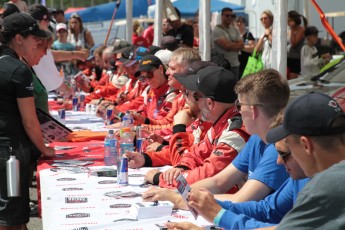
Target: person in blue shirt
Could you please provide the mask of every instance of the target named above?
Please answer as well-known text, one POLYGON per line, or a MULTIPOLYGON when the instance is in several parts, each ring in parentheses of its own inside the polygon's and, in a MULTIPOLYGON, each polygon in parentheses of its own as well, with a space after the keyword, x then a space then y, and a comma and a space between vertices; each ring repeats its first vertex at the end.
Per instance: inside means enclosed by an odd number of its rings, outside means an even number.
MULTIPOLYGON (((214 222, 216 225, 226 229, 249 229, 265 227, 277 225, 289 210, 291 210, 297 198, 298 194, 309 180, 295 159, 291 157, 291 153, 284 139, 274 144, 279 154, 280 155, 276 159, 277 164, 284 165, 286 170, 291 175, 280 188, 274 193, 268 196, 264 200, 258 201, 252 201, 239 203, 235 203, 228 201, 218 201, 214 199, 212 194, 205 189, 192 190, 189 197, 190 199, 189 205, 197 209, 200 215, 211 222, 214 222)), ((168 228, 185 229, 191 229, 196 230, 200 228, 188 222, 183 222, 179 223, 167 223, 168 228)))
MULTIPOLYGON (((239 99, 236 103, 238 109, 241 113, 244 124, 247 132, 252 135, 242 150, 230 165, 215 176, 201 180, 191 185, 192 188, 205 188, 214 194, 222 194, 217 196, 218 199, 225 200, 230 200, 234 202, 243 202, 253 200, 261 200, 278 189, 288 177, 283 166, 276 164, 277 154, 273 144, 268 144, 265 140, 266 134, 270 128, 270 125, 280 111, 286 106, 289 96, 289 88, 287 83, 276 70, 268 69, 241 79, 237 84, 235 89, 239 99), (234 194, 226 194, 233 186, 242 187, 234 194)), ((174 203, 176 208, 189 209, 183 201, 180 195, 172 191, 156 188, 149 190, 143 194, 144 200, 168 200, 174 203)), ((171 174, 170 177, 176 178, 178 174, 171 174)))

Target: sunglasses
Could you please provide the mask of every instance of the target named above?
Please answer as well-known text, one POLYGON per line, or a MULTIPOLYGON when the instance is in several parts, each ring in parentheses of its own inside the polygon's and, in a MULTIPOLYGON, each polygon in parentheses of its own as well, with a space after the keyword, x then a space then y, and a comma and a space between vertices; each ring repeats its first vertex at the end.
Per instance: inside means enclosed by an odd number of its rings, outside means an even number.
POLYGON ((139 76, 139 80, 141 81, 145 81, 147 79, 152 79, 154 77, 154 73, 152 73, 156 70, 154 68, 152 71, 148 72, 145 74, 139 76))
MULTIPOLYGON (((195 100, 196 101, 197 101, 201 98, 207 98, 214 99, 214 96, 206 96, 201 94, 203 93, 201 93, 197 91, 192 94, 194 95, 192 95, 195 100)), ((183 92, 186 97, 188 98, 191 92, 192 91, 190 91, 187 89, 186 88, 183 92)))
POLYGON ((277 149, 277 151, 280 156, 283 160, 285 162, 287 162, 288 159, 291 154, 291 152, 287 152, 281 151, 277 149))
POLYGON ((242 103, 238 101, 240 100, 236 100, 235 103, 235 105, 238 111, 241 111, 241 106, 264 106, 263 104, 257 103, 242 103))
POLYGON ((268 20, 268 17, 264 17, 260 18, 261 21, 266 20, 268 20))
POLYGON ((236 15, 234 14, 224 14, 222 15, 228 18, 231 17, 232 18, 236 18, 236 15))

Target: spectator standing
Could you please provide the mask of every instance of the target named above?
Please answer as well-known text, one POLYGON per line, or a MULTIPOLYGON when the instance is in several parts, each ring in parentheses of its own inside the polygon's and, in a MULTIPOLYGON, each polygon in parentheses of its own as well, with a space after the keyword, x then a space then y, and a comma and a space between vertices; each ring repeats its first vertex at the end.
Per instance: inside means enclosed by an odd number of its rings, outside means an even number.
POLYGON ((83 23, 81 18, 78 13, 73 13, 70 18, 69 21, 68 27, 69 31, 68 38, 67 40, 75 46, 76 50, 85 49, 90 49, 93 45, 94 47, 94 41, 92 35, 90 31, 83 27, 83 23))
POLYGON ((37 49, 43 39, 47 39, 52 35, 48 32, 40 29, 36 20, 26 13, 15 13, 4 18, 0 35, 1 46, 0 51, 1 58, 0 63, 1 68, 0 89, 1 98, 0 103, 0 114, 1 119, 0 126, 0 188, 1 192, 0 197, 0 229, 7 230, 16 230, 27 229, 26 225, 29 221, 30 208, 29 205, 29 179, 32 175, 29 173, 30 169, 30 146, 35 145, 43 155, 52 156, 55 154, 54 148, 46 147, 42 136, 41 129, 36 114, 33 92, 34 91, 32 75, 29 67, 39 62, 44 52, 38 53, 37 49), (9 155, 15 155, 20 162, 20 197, 8 197, 6 192, 7 188, 6 181, 6 165, 9 155))
POLYGON ((318 29, 314 26, 308 26, 305 31, 306 43, 302 48, 301 53, 301 76, 309 79, 314 76, 315 76, 319 73, 321 68, 326 64, 327 64, 332 57, 330 53, 329 52, 325 53, 319 54, 317 49, 315 46, 319 39, 318 36, 318 29))
POLYGON ((189 25, 186 24, 181 21, 181 14, 179 10, 175 7, 175 9, 178 18, 176 20, 172 20, 168 19, 168 21, 170 24, 172 28, 171 30, 167 31, 166 35, 169 35, 175 37, 178 42, 178 44, 180 47, 184 46, 193 47, 193 43, 194 37, 193 28, 189 25))
POLYGON ((246 29, 245 19, 243 17, 239 16, 236 20, 236 24, 238 29, 239 29, 241 35, 244 43, 244 48, 240 51, 239 52, 239 57, 240 65, 239 76, 241 77, 243 73, 245 67, 247 63, 249 57, 253 51, 255 46, 255 39, 252 34, 252 33, 247 30, 246 29))
POLYGON ((167 32, 171 30, 172 28, 171 24, 170 26, 170 21, 166 18, 162 20, 162 31, 163 37, 166 36, 167 36, 167 32))
POLYGON ((144 29, 143 28, 140 24, 138 20, 135 20, 133 23, 133 30, 132 41, 133 45, 137 46, 148 47, 148 45, 147 41, 142 35, 144 29))
POLYGON ((21 12, 26 12, 28 11, 28 7, 26 1, 20 0, 11 0, 9 1, 4 4, 4 8, 8 7, 5 5, 12 4, 13 4, 17 6, 17 7, 20 11, 21 12))
POLYGON ((146 39, 148 47, 152 45, 154 40, 154 27, 153 22, 149 22, 148 25, 148 26, 144 31, 142 36, 146 39))
POLYGON ((239 31, 235 28, 233 24, 236 17, 231 8, 226 7, 222 9, 221 14, 221 23, 214 28, 212 32, 212 37, 213 45, 217 52, 221 53, 228 60, 231 65, 231 70, 234 74, 239 80, 239 71, 240 63, 238 59, 238 52, 244 48, 244 43, 242 39, 239 31))
POLYGON ((288 25, 290 30, 288 32, 288 41, 287 62, 288 72, 287 77, 288 79, 292 79, 297 78, 300 73, 301 69, 301 50, 304 44, 305 32, 305 28, 307 27, 308 23, 306 18, 298 13, 298 12, 293 10, 288 12, 288 25), (303 27, 301 24, 303 19, 303 27))
POLYGON ((274 18, 272 12, 268 10, 265 10, 262 14, 260 19, 262 24, 264 28, 264 32, 261 36, 258 42, 255 47, 255 50, 262 53, 261 58, 262 61, 265 69, 271 68, 272 58, 272 32, 273 20, 274 18))
POLYGON ((55 9, 53 10, 52 11, 52 15, 56 22, 57 23, 62 23, 67 24, 67 20, 66 22, 64 11, 60 9, 55 9))

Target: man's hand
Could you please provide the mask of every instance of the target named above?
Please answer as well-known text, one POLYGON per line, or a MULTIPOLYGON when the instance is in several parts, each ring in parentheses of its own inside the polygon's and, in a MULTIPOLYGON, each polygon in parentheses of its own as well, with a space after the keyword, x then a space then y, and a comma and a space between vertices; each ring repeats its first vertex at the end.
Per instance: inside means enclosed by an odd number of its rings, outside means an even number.
POLYGON ((174 117, 174 121, 173 122, 174 125, 181 124, 185 124, 183 125, 189 126, 194 120, 194 119, 190 113, 190 111, 185 109, 186 110, 182 110, 177 113, 174 117))
POLYGON ((186 204, 183 200, 180 194, 177 193, 173 190, 165 188, 153 187, 155 188, 151 188, 142 194, 143 201, 169 201, 173 203, 175 209, 183 209, 188 210, 188 206, 186 204))
POLYGON ((150 144, 146 147, 145 151, 148 152, 155 152, 157 149, 161 144, 157 142, 154 142, 150 144))
POLYGON ((152 140, 152 142, 157 142, 161 144, 163 143, 164 139, 162 136, 155 133, 152 133, 148 135, 147 139, 152 140))
POLYGON ((174 184, 173 183, 173 179, 174 180, 182 173, 182 169, 178 168, 173 168, 169 169, 164 172, 163 173, 163 177, 166 182, 170 185, 174 184))
POLYGON ((134 121, 135 125, 139 125, 144 124, 145 120, 145 116, 144 118, 141 114, 137 113, 132 113, 132 114, 134 121))
POLYGON ((128 167, 131 168, 138 168, 143 167, 145 163, 145 159, 143 155, 137 152, 127 151, 124 155, 129 159, 128 163, 128 167))
POLYGON ((152 169, 148 171, 145 176, 145 181, 149 182, 149 183, 153 184, 153 180, 154 176, 158 173, 159 173, 161 172, 157 169, 152 169))
POLYGON ((189 205, 197 210, 200 215, 210 222, 213 222, 214 219, 222 208, 221 207, 216 201, 213 194, 210 193, 207 189, 203 188, 199 189, 192 189, 190 193, 189 194, 189 205))
POLYGON ((166 222, 166 227, 167 225, 168 229, 179 230, 203 230, 204 228, 199 227, 189 222, 168 222, 167 224, 166 222))

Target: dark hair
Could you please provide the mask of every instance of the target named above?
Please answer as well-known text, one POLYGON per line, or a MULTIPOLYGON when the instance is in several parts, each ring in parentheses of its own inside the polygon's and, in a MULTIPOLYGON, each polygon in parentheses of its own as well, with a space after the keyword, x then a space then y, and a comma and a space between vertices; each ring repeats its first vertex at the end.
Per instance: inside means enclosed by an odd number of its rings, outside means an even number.
POLYGON ((181 15, 180 10, 176 7, 174 7, 177 15, 179 19, 181 19, 181 15))
POLYGON ((315 26, 308 26, 305 30, 305 36, 314 35, 316 35, 317 36, 319 31, 318 30, 315 26))
POLYGON ((68 24, 68 28, 70 28, 71 32, 74 33, 70 24, 70 20, 73 18, 77 19, 79 21, 80 27, 80 33, 83 29, 83 23, 81 18, 79 14, 77 13, 72 13, 69 20, 68 24))
POLYGON ((245 18, 241 16, 238 16, 236 19, 236 21, 242 21, 245 25, 246 21, 245 18))
POLYGON ((308 27, 308 22, 306 18, 302 15, 300 15, 297 11, 293 10, 288 12, 288 18, 289 18, 293 21, 294 21, 296 25, 301 25, 302 21, 303 18, 303 20, 304 27, 308 27))
POLYGON ((231 8, 227 7, 226 7, 221 10, 221 14, 225 14, 224 13, 229 11, 233 12, 233 10, 231 8))

